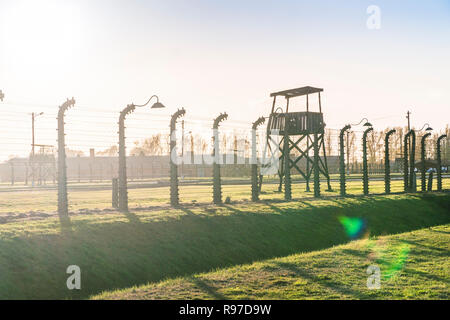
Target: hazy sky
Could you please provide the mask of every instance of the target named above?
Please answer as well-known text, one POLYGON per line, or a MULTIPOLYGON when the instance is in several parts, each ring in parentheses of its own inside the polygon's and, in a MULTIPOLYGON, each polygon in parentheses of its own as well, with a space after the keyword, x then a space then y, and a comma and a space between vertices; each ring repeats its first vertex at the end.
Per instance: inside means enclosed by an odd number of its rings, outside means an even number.
POLYGON ((230 114, 229 122, 249 123, 270 112, 271 102, 268 97, 271 92, 308 85, 324 88, 323 103, 326 124, 334 129, 367 116, 376 128, 406 124, 405 114, 408 109, 412 111, 412 125, 419 126, 428 121, 435 129, 444 128, 450 117, 450 0, 410 1, 282 1, 239 1, 161 0, 157 1, 113 0, 0 0, 0 88, 6 95, 4 103, 0 103, 0 143, 10 145, 11 154, 19 154, 22 149, 18 144, 29 143, 29 111, 46 112, 41 122, 40 143, 55 144, 56 108, 68 97, 76 97, 78 107, 70 112, 78 121, 73 131, 80 135, 78 144, 98 141, 97 148, 116 140, 117 113, 130 102, 141 103, 155 93, 169 109, 156 116, 154 110, 138 111, 148 118, 142 129, 168 127, 162 114, 169 114, 184 106, 192 118, 212 119, 224 110, 230 114), (366 23, 369 16, 366 11, 369 5, 377 5, 381 10, 381 30, 368 30, 366 23), (95 140, 88 137, 89 130, 100 131, 95 140), (106 144, 100 133, 110 138, 106 144))

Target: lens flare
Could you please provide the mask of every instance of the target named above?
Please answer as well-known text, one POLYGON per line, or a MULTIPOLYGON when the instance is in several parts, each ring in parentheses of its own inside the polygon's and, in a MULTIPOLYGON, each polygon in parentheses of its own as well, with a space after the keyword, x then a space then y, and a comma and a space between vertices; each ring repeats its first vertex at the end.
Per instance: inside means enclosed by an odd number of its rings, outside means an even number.
POLYGON ((338 219, 344 228, 345 231, 347 235, 350 239, 355 239, 359 237, 362 233, 365 227, 365 222, 363 219, 355 217, 351 217, 339 216, 338 219))
POLYGON ((388 279, 398 274, 398 272, 402 270, 408 258, 409 253, 410 249, 408 244, 404 244, 397 248, 396 256, 390 265, 390 266, 383 274, 383 278, 388 279))
POLYGON ((406 243, 402 243, 395 245, 391 245, 380 242, 376 243, 375 241, 368 241, 368 247, 372 254, 372 259, 370 260, 375 260, 377 264, 381 266, 382 272, 382 276, 383 280, 388 280, 396 276, 404 267, 408 259, 410 250, 410 246, 406 243))

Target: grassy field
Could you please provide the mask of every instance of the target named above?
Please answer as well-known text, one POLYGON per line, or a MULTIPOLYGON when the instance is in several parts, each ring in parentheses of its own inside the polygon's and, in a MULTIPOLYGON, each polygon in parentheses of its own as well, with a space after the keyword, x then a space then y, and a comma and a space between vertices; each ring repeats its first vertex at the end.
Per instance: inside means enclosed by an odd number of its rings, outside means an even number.
POLYGON ((263 261, 191 276, 174 279, 154 284, 106 293, 94 297, 94 299, 210 299, 282 299, 286 300, 301 299, 450 299, 450 262, 449 258, 450 224, 391 236, 374 237, 319 251, 263 261), (381 273, 381 288, 377 290, 368 290, 367 285, 368 275, 365 271, 372 265, 380 266, 381 273))
MULTIPOLYGON (((263 202, 259 203, 241 202, 221 206, 189 204, 179 209, 172 209, 168 207, 136 208, 129 214, 123 214, 110 210, 97 210, 79 211, 71 217, 73 223, 71 232, 62 232, 57 218, 53 216, 32 215, 0 224, 0 299, 53 299, 86 298, 106 290, 120 289, 176 277, 189 275, 296 253, 320 250, 348 242, 354 238, 345 231, 341 223, 343 217, 361 219, 364 223, 363 234, 376 236, 400 233, 450 223, 449 209, 450 198, 448 193, 434 194, 401 195, 343 198, 310 199, 288 202, 263 202), (82 290, 69 292, 66 287, 66 268, 70 265, 79 265, 82 271, 82 290)), ((13 203, 20 209, 21 204, 9 199, 13 203)), ((21 201, 32 203, 34 199, 25 199, 21 201)), ((45 198, 38 201, 45 205, 45 198)))
MULTIPOLYGON (((11 219, 18 215, 37 216, 55 214, 57 206, 57 190, 42 190, 36 189, 32 191, 16 191, 0 193, 0 223, 6 218, 11 219)), ((69 190, 69 208, 71 212, 91 210, 111 210, 111 190, 69 190)), ((141 209, 153 206, 167 206, 170 202, 169 187, 155 187, 153 188, 145 188, 129 189, 129 208, 141 209)), ((180 186, 180 202, 190 204, 194 202, 206 204, 212 202, 212 185, 200 185, 196 186, 180 186)), ((223 201, 228 197, 233 201, 247 201, 251 199, 251 185, 223 185, 223 201)), ((263 200, 284 200, 284 194, 277 192, 278 184, 266 184, 263 188, 263 194, 259 197, 263 200)), ((292 189, 294 199, 300 199, 313 197, 313 192, 305 192, 305 183, 294 183, 292 189)), ((359 195, 363 194, 361 181, 348 181, 347 186, 348 195, 359 195)), ((380 194, 384 192, 384 181, 371 181, 370 186, 370 193, 380 194)), ((332 182, 333 192, 326 191, 326 184, 322 182, 322 196, 337 196, 339 192, 339 182, 332 182)), ((403 181, 392 181, 392 192, 403 192, 403 181)), ((443 189, 450 189, 450 178, 443 179, 443 189)))

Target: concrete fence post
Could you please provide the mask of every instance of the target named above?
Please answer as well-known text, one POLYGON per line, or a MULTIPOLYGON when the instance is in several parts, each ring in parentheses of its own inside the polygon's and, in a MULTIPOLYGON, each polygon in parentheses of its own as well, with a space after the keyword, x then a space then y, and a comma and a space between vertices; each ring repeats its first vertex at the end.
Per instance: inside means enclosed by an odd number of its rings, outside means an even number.
POLYGON ((385 189, 385 193, 390 195, 391 191, 391 186, 390 165, 390 157, 389 140, 392 135, 397 131, 395 130, 391 130, 386 134, 385 139, 385 189))
POLYGON ((447 137, 447 135, 443 134, 445 135, 441 135, 437 140, 436 152, 437 152, 436 156, 437 160, 437 189, 438 191, 442 191, 442 168, 441 149, 441 141, 447 137))
POLYGON ((363 138, 363 191, 364 195, 368 195, 369 193, 369 177, 368 170, 367 149, 367 135, 373 130, 372 126, 364 131, 363 138))
POLYGON ((171 119, 170 126, 170 153, 169 157, 170 165, 170 200, 172 206, 179 206, 179 196, 178 175, 178 165, 173 158, 177 158, 176 132, 176 123, 179 118, 185 115, 186 111, 182 109, 174 113, 171 119))
POLYGON ((134 111, 136 107, 135 105, 131 104, 121 111, 119 118, 119 165, 118 180, 119 188, 118 186, 119 198, 119 210, 123 212, 128 212, 128 203, 127 180, 126 155, 125 136, 125 124, 124 124, 126 116, 134 111))
POLYGON ((339 137, 339 144, 340 148, 339 161, 340 167, 339 165, 340 177, 340 195, 342 196, 346 196, 346 177, 345 156, 344 136, 346 133, 351 127, 350 125, 346 125, 345 127, 341 129, 339 137))
POLYGON ((422 137, 421 142, 421 191, 424 192, 427 190, 426 171, 426 166, 425 162, 426 158, 426 138, 432 135, 430 134, 432 133, 427 133, 422 137))
POLYGON ((251 169, 251 183, 252 201, 255 202, 259 200, 259 194, 260 192, 258 182, 258 168, 257 149, 256 132, 257 128, 265 122, 265 118, 264 117, 260 117, 257 121, 253 123, 252 128, 252 146, 251 169))
POLYGON ((67 181, 66 153, 65 148, 65 126, 64 117, 67 110, 75 105, 75 100, 72 98, 71 100, 67 99, 65 103, 59 107, 58 118, 57 116, 58 128, 58 212, 61 224, 64 226, 70 225, 70 221, 68 209, 67 181))
POLYGON ((220 123, 228 118, 228 114, 224 113, 219 115, 214 121, 213 128, 213 139, 214 143, 213 158, 214 158, 213 165, 213 200, 214 204, 221 204, 222 202, 221 176, 220 173, 220 166, 222 156, 220 153, 220 148, 219 133, 218 131, 220 123))

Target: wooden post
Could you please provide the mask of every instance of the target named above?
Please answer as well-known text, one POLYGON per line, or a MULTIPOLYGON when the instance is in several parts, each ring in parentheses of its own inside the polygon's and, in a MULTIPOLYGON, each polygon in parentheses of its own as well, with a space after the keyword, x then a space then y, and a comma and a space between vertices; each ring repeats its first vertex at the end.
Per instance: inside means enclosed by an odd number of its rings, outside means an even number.
POLYGON ((284 189, 285 196, 285 200, 289 201, 292 200, 291 176, 290 169, 290 159, 289 136, 289 120, 286 113, 285 117, 284 140, 283 144, 284 164, 284 183, 285 191, 284 189))
POLYGON ((319 157, 318 133, 314 133, 314 197, 318 198, 321 195, 320 186, 319 157))

